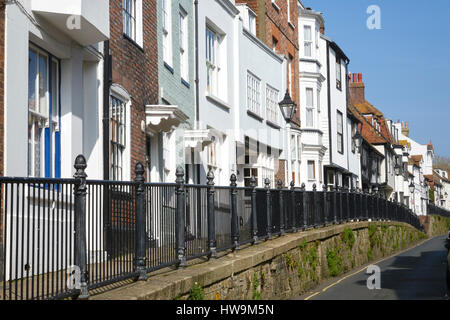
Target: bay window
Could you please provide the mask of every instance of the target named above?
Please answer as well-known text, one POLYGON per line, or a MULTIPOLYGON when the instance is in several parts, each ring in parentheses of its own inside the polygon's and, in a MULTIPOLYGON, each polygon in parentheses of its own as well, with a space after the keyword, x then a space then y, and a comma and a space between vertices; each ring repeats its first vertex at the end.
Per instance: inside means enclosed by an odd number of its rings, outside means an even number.
POLYGON ((60 122, 59 109, 60 111, 59 74, 60 62, 56 58, 40 49, 30 46, 29 52, 28 79, 28 176, 35 177, 60 177, 60 137, 59 126, 60 122))
POLYGON ((311 57, 312 55, 312 33, 311 26, 306 26, 305 24, 304 29, 304 56, 307 57, 311 57))
POLYGON ((314 115, 313 96, 313 89, 311 88, 306 88, 306 126, 309 127, 313 127, 314 125, 314 115))

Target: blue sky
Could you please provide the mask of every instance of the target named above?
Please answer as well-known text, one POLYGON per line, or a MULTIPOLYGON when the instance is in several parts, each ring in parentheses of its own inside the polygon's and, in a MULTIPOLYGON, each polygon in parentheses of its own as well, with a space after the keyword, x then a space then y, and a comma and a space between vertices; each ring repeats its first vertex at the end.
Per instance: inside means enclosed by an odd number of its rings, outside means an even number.
POLYGON ((353 73, 363 73, 363 80, 366 86, 366 99, 383 112, 385 116, 395 121, 400 120, 407 121, 411 131, 410 137, 421 143, 427 143, 432 139, 437 155, 450 157, 450 24, 449 20, 450 0, 416 1, 392 0, 301 0, 304 5, 324 14, 325 22, 325 34, 333 39, 343 50, 350 59, 349 71, 353 73), (369 30, 366 26, 366 22, 370 15, 365 12, 370 5, 378 5, 381 10, 381 30, 369 30))

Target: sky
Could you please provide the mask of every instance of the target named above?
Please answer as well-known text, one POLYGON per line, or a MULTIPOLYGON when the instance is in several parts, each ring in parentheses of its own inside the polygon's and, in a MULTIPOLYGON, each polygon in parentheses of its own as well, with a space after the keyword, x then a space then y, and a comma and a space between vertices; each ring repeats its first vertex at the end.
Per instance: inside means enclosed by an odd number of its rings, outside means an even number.
POLYGON ((349 73, 363 73, 366 99, 393 121, 401 120, 407 122, 410 129, 410 137, 423 145, 432 139, 437 155, 450 157, 450 19, 448 14, 450 10, 450 0, 418 1, 414 0, 301 0, 304 5, 322 13, 325 19, 325 34, 338 44, 350 59, 349 73), (380 9, 381 29, 370 30, 367 26, 367 20, 373 15, 366 12, 371 5, 377 5, 380 9))

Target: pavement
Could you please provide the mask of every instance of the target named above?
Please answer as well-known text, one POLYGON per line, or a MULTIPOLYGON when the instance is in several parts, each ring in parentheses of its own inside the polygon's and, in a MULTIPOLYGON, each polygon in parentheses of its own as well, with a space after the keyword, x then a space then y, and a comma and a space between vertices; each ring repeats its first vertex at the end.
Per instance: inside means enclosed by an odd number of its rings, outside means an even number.
POLYGON ((445 246, 445 236, 437 236, 413 248, 373 264, 380 268, 380 289, 368 289, 367 282, 371 274, 366 274, 367 266, 358 269, 339 278, 335 278, 322 285, 311 292, 294 299, 295 300, 414 300, 450 300, 446 285, 447 250, 445 246))

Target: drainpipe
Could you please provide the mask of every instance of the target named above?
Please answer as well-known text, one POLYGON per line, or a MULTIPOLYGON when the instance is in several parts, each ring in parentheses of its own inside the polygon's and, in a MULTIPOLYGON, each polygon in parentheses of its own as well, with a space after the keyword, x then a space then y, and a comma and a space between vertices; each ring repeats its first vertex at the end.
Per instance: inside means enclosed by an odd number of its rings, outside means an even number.
POLYGON ((103 78, 103 120, 102 118, 103 124, 103 180, 109 180, 109 116, 109 102, 110 88, 112 81, 112 58, 110 54, 110 49, 109 40, 104 42, 104 55, 103 78))
MULTIPOLYGON (((198 0, 194 0, 195 20, 195 91, 196 89, 195 96, 195 114, 194 129, 199 129, 199 52, 198 45, 199 41, 198 34, 198 0)), ((200 164, 194 164, 197 169, 197 184, 200 184, 200 164)), ((193 159, 192 159, 193 164, 195 159, 193 159)), ((195 153, 194 154, 194 158, 195 158, 195 153)))

